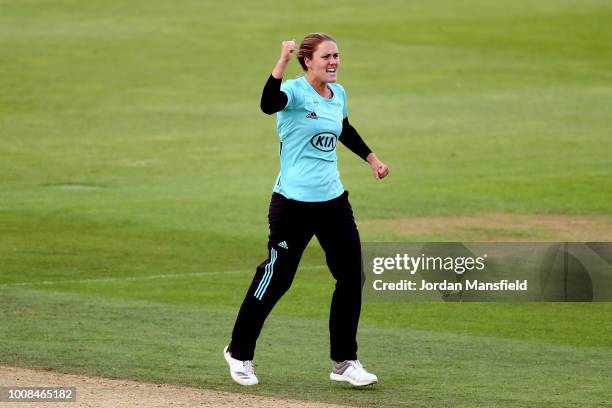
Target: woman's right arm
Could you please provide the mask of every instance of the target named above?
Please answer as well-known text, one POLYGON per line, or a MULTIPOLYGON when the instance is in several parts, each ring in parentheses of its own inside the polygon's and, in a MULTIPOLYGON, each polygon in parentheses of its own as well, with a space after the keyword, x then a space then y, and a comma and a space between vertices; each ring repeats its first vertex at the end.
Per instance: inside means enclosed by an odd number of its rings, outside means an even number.
POLYGON ((267 81, 263 90, 260 105, 263 112, 267 114, 273 114, 282 110, 286 107, 288 100, 287 96, 280 88, 284 72, 291 58, 291 55, 295 48, 295 40, 282 42, 280 58, 267 81))

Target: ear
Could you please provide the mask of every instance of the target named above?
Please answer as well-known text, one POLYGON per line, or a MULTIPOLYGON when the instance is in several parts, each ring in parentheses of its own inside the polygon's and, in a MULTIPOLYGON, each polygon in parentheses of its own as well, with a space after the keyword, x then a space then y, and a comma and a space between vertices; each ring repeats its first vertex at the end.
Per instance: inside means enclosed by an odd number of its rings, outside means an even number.
POLYGON ((308 69, 309 68, 310 68, 312 63, 310 58, 306 57, 304 57, 304 62, 308 69))

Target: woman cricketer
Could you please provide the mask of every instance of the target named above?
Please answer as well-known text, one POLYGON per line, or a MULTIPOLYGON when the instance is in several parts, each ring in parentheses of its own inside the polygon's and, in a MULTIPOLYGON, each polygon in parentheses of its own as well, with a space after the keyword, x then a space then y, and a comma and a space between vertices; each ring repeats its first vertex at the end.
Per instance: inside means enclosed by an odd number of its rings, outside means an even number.
POLYGON ((327 264, 336 282, 331 305, 329 324, 330 338, 330 356, 333 362, 330 380, 349 382, 357 387, 377 383, 377 376, 365 370, 358 359, 356 338, 361 306, 362 276, 362 260, 360 239, 349 200, 340 180, 337 165, 336 145, 338 141, 370 164, 375 178, 382 179, 388 175, 390 169, 373 154, 355 129, 349 124, 345 92, 342 86, 336 83, 340 60, 336 40, 327 34, 315 33, 306 36, 301 43, 297 55, 300 64, 305 72, 304 76, 281 83, 287 65, 295 48, 295 41, 283 41, 280 57, 263 90, 260 108, 267 114, 276 114, 277 130, 280 137, 280 171, 274 187, 268 214, 269 225, 268 258, 259 266, 239 311, 232 334, 231 343, 223 350, 232 379, 242 385, 254 385, 258 383, 252 362, 257 339, 266 318, 276 303, 290 287, 303 252, 313 235, 317 237, 325 253, 327 264))

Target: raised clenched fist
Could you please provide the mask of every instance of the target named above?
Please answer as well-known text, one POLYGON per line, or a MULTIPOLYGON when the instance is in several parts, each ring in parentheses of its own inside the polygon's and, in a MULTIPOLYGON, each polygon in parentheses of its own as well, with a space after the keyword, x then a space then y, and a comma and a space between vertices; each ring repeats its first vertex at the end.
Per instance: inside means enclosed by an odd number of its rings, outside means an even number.
POLYGON ((295 40, 292 40, 288 41, 284 41, 282 42, 280 59, 283 61, 287 62, 290 60, 291 56, 295 49, 296 43, 295 45, 295 40))

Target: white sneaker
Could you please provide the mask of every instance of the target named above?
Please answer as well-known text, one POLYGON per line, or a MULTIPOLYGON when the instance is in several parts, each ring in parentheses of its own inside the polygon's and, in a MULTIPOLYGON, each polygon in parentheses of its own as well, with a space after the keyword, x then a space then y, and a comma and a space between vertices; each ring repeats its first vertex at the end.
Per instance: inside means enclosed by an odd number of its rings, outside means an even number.
POLYGON ((333 369, 330 375, 330 379, 336 381, 348 382, 355 386, 364 386, 376 383, 378 380, 377 376, 365 370, 359 360, 347 360, 340 362, 334 362, 333 369))
POLYGON ((242 361, 240 360, 234 359, 228 351, 228 345, 224 349, 224 356, 229 366, 231 376, 234 381, 240 385, 249 386, 258 384, 258 380, 255 374, 254 369, 253 361, 251 360, 242 361))

